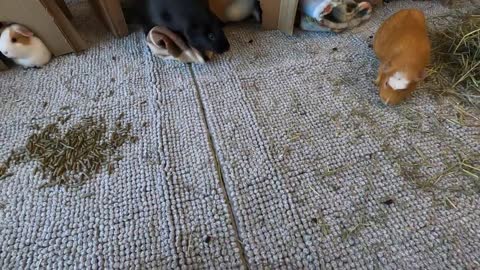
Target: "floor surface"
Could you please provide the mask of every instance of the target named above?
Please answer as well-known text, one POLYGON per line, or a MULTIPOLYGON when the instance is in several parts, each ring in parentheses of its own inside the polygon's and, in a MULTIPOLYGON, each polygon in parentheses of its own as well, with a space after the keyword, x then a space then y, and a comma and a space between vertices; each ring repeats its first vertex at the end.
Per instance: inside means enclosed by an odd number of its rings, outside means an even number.
POLYGON ((449 11, 432 1, 393 1, 373 13, 372 19, 357 29, 341 34, 295 32, 291 37, 276 31, 263 31, 252 25, 229 26, 227 32, 233 49, 205 65, 190 65, 164 61, 151 55, 140 32, 121 39, 114 38, 98 25, 85 2, 72 5, 77 24, 91 47, 81 54, 59 57, 40 70, 15 69, 0 73, 0 161, 12 150, 23 145, 32 132, 31 123, 43 125, 55 122, 59 115, 72 115, 66 127, 87 116, 104 117, 111 125, 122 112, 125 120, 133 123, 133 131, 140 141, 124 145, 119 151, 123 157, 112 175, 103 172, 76 190, 57 187, 37 189, 45 180, 32 173, 35 163, 21 164, 13 168, 13 176, 0 181, 0 264, 2 269, 239 269, 319 269, 475 269, 480 268, 480 212, 479 179, 463 171, 457 156, 472 157, 480 151, 479 115, 467 115, 463 125, 457 124, 454 104, 420 89, 411 100, 397 107, 383 106, 373 83, 378 63, 370 47, 371 37, 383 19, 403 7, 421 7, 430 17, 449 11))

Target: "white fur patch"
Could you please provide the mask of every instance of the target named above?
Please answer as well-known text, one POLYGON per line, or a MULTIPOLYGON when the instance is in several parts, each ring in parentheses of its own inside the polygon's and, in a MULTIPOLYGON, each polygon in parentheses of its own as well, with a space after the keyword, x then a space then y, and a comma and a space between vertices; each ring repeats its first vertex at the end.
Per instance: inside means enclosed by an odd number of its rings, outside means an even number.
POLYGON ((396 72, 389 78, 388 83, 388 85, 395 90, 403 90, 407 88, 410 82, 406 77, 404 73, 400 72, 396 72))

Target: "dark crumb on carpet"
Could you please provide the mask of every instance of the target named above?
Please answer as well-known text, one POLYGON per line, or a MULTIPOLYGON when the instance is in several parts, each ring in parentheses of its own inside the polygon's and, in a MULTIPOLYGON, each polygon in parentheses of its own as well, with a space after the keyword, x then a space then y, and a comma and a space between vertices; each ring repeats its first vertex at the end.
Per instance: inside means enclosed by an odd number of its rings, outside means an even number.
POLYGON ((206 242, 207 244, 211 242, 211 237, 210 236, 206 236, 204 240, 205 244, 206 242))
POLYGON ((90 198, 94 196, 96 194, 90 193, 86 193, 88 194, 84 194, 79 197, 81 198, 90 198))
POLYGON ((382 201, 383 204, 387 205, 391 205, 396 201, 392 198, 389 198, 387 199, 382 201))
POLYGON ((250 44, 254 43, 253 42, 253 39, 251 39, 247 42, 250 44))
POLYGON ((332 50, 335 52, 336 51, 338 51, 338 48, 334 47, 332 50))
POLYGON ((116 119, 118 121, 123 119, 125 115, 124 112, 121 112, 116 119))
POLYGON ((4 164, 0 164, 0 177, 1 177, 6 174, 7 170, 7 168, 4 164))

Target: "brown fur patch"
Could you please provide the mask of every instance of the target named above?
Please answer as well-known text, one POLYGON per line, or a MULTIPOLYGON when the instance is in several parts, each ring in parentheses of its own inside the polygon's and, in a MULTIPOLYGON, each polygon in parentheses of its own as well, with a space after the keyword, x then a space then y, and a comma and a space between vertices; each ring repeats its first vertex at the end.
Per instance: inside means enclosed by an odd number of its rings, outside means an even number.
POLYGON ((223 21, 226 21, 225 15, 225 11, 228 6, 234 1, 231 0, 209 0, 209 6, 211 11, 218 17, 223 21))
POLYGON ((13 31, 11 31, 10 34, 11 41, 12 39, 16 39, 16 42, 25 45, 29 45, 31 43, 31 39, 30 38, 13 31))
POLYGON ((380 97, 385 103, 394 105, 409 97, 415 89, 418 80, 422 79, 421 75, 430 61, 431 44, 427 32, 425 17, 422 11, 414 9, 404 9, 396 13, 383 22, 375 35, 373 47, 377 57, 381 63, 377 80, 380 90, 380 97), (407 89, 402 91, 396 91, 384 83, 397 71, 403 72, 410 83, 407 89))

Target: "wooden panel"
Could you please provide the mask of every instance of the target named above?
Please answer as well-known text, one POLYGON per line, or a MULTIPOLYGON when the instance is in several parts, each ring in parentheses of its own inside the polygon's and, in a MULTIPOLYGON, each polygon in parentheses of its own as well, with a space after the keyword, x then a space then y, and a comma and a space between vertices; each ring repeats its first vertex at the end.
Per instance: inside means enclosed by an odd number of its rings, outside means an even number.
MULTIPOLYGON (((281 1, 277 0, 261 0, 260 3, 262 11, 262 24, 263 28, 271 30, 278 29, 278 22, 280 9, 280 5, 281 1)), ((281 0, 284 1, 286 0, 281 0)))
POLYGON ((281 0, 279 14, 278 25, 278 29, 289 35, 293 34, 295 19, 297 12, 298 4, 298 0, 281 0))
POLYGON ((98 15, 103 21, 107 27, 115 36, 120 37, 128 35, 128 27, 125 20, 123 12, 121 8, 120 0, 88 0, 98 15))
POLYGON ((53 18, 39 0, 0 0, 0 21, 15 22, 23 24, 30 29, 43 40, 46 45, 51 51, 56 56, 72 52, 73 50, 68 41, 65 37, 62 32, 56 24, 53 18))
POLYGON ((57 5, 57 0, 40 0, 42 3, 53 17, 53 18, 60 30, 66 38, 68 42, 75 52, 77 52, 87 49, 87 44, 80 35, 77 30, 73 25, 71 21, 67 17, 67 15, 63 13, 62 9, 57 5))
POLYGON ((55 0, 55 1, 58 6, 62 11, 68 19, 72 19, 73 17, 73 15, 71 13, 64 0, 55 0))

